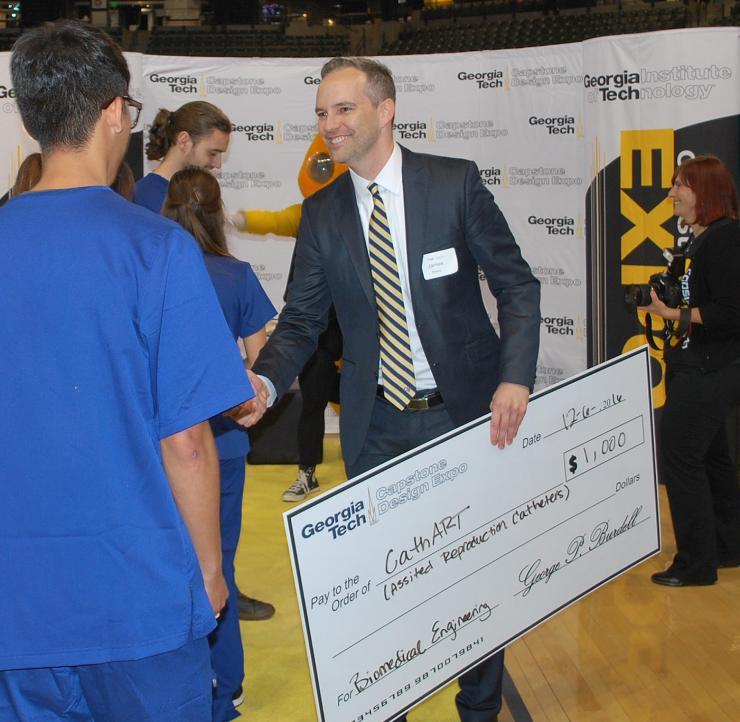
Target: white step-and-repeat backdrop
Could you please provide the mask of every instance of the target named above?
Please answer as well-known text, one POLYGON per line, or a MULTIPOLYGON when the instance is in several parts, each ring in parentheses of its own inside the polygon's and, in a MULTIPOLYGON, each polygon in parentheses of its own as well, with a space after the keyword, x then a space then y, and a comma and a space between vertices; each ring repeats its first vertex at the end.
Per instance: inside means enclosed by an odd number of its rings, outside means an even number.
MULTIPOLYGON (((592 340, 604 336, 603 323, 613 321, 604 311, 627 277, 631 283, 644 269, 625 271, 622 258, 645 238, 660 246, 673 244, 665 203, 656 212, 643 198, 630 203, 630 182, 651 183, 652 202, 662 202, 673 167, 683 148, 673 137, 686 126, 713 128, 712 122, 730 118, 717 132, 702 135, 697 150, 718 153, 737 166, 739 140, 722 137, 740 115, 738 27, 673 31, 597 39, 583 43, 512 50, 381 58, 393 71, 398 89, 396 135, 399 142, 416 151, 474 159, 484 181, 503 210, 543 289, 540 355, 537 382, 539 388, 564 379, 596 359, 592 340), (592 247, 617 248, 617 274, 595 280, 592 247), (607 169, 618 166, 616 186, 607 169)), ((302 200, 296 177, 316 130, 314 106, 322 59, 196 58, 127 54, 133 77, 131 94, 145 102, 138 132, 144 132, 160 106, 173 109, 190 100, 205 99, 223 108, 233 123, 232 141, 220 177, 227 209, 281 209, 302 200)), ((292 238, 241 236, 230 234, 233 254, 252 263, 275 305, 280 308, 293 244, 292 238)), ((0 195, 11 186, 19 161, 36 147, 21 129, 9 76, 9 53, 0 53, 0 151, 6 170, 0 195)), ((639 335, 639 330, 617 327, 616 334, 639 335)), ((614 355, 624 343, 611 344, 608 355, 614 355)))

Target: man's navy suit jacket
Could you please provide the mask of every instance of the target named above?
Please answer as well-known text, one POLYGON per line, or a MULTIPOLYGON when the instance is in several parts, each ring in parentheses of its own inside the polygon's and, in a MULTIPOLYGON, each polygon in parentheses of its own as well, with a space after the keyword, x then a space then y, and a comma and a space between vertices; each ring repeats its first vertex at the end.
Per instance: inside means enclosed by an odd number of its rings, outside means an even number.
MULTIPOLYGON (((456 426, 488 413, 491 398, 500 380, 533 387, 539 342, 540 312, 540 287, 523 258, 502 213, 480 179, 476 165, 471 161, 414 153, 402 147, 402 166, 409 283, 417 329, 437 386, 456 426), (458 262, 457 272, 425 280, 422 271, 423 255, 453 248, 458 262), (496 298, 501 339, 497 335, 484 308, 479 281, 479 266, 496 298)), ((295 271, 278 324, 253 369, 271 379, 279 395, 285 392, 315 349, 318 336, 326 328, 328 310, 333 303, 344 339, 340 397, 340 431, 345 464, 352 464, 360 454, 368 429, 378 383, 379 348, 377 315, 367 250, 351 177, 348 172, 304 202, 295 255, 295 271)))

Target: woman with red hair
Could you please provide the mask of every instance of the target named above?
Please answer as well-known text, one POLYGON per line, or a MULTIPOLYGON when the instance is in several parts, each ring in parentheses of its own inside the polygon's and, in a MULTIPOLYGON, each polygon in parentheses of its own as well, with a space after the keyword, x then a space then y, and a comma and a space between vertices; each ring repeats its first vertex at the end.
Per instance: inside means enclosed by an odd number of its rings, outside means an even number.
POLYGON ((698 156, 682 163, 675 171, 669 197, 673 199, 674 211, 692 230, 685 252, 692 261, 682 284, 684 299, 682 308, 670 308, 651 290, 651 303, 642 309, 677 324, 684 340, 666 355, 666 403, 662 415, 661 446, 664 479, 670 505, 677 549, 673 562, 665 571, 653 574, 652 582, 668 586, 712 585, 717 581, 717 569, 740 566, 740 487, 730 455, 725 423, 729 410, 740 403, 740 234, 737 193, 729 169, 715 156, 698 156))

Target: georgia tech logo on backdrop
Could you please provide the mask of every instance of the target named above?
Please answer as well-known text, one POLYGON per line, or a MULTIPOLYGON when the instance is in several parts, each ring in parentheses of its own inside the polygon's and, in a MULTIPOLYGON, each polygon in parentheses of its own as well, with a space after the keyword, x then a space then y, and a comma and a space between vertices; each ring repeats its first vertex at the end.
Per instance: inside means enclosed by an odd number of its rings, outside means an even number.
POLYGON ((232 133, 238 134, 245 137, 252 142, 258 142, 275 141, 275 126, 270 123, 240 124, 236 123, 232 123, 232 133))
POLYGON ((263 96, 280 95, 283 91, 282 87, 273 85, 267 85, 264 77, 226 76, 222 76, 210 75, 205 78, 205 94, 212 96, 230 95, 238 97, 246 95, 256 95, 263 96))
POLYGON ((528 124, 543 130, 549 135, 573 135, 581 138, 584 137, 584 130, 582 118, 579 113, 577 122, 575 117, 570 115, 553 116, 547 117, 533 115, 529 117, 528 124))
POLYGON ((418 75, 393 75, 397 92, 410 93, 433 93, 437 86, 433 83, 422 82, 418 75))
POLYGON ((542 286, 548 285, 553 286, 557 286, 565 289, 574 288, 579 288, 583 286, 583 279, 576 277, 568 277, 564 268, 553 266, 532 266, 531 269, 533 274, 540 282, 542 286))
POLYGON ((148 79, 151 83, 158 84, 162 84, 168 86, 171 93, 176 94, 193 94, 204 95, 202 87, 202 83, 195 75, 167 74, 162 74, 157 72, 149 73, 148 79))
POLYGON ((425 121, 416 120, 412 121, 393 124, 393 129, 399 139, 405 140, 414 139, 416 140, 427 139, 433 142, 434 138, 428 138, 428 128, 432 124, 425 121))
POLYGON ((14 88, 0 83, 0 108, 2 108, 2 112, 8 114, 19 113, 17 105, 15 101, 16 95, 14 88))
POLYGON ((616 72, 599 75, 584 74, 583 83, 586 90, 586 101, 590 103, 651 99, 707 100, 719 83, 709 81, 731 81, 734 73, 730 67, 713 64, 709 66, 695 66, 683 64, 665 68, 656 69, 642 68, 638 71, 625 69, 616 72))
POLYGON ((460 71, 457 75, 458 80, 474 84, 478 89, 483 90, 504 89, 508 90, 509 86, 508 75, 508 66, 507 73, 498 69, 487 71, 470 72, 466 71, 460 71))
POLYGON ((280 121, 277 126, 276 139, 276 143, 291 142, 305 142, 310 143, 316 135, 317 127, 316 123, 311 123, 305 124, 285 122, 280 121))
POLYGON ((583 75, 570 72, 566 66, 558 65, 554 66, 540 66, 532 68, 523 68, 511 67, 511 80, 510 84, 512 88, 525 86, 546 87, 553 85, 567 85, 580 84, 583 80, 583 75))
POLYGON ((585 321, 581 318, 575 319, 564 314, 559 316, 543 316, 540 320, 548 335, 571 336, 580 341, 585 337, 584 327, 585 321))
POLYGON ((479 173, 483 184, 490 187, 493 186, 497 186, 505 188, 509 188, 508 174, 505 167, 503 169, 495 166, 491 166, 484 168, 480 168, 479 173))
POLYGON ((543 217, 532 215, 528 216, 528 224, 541 227, 547 235, 564 235, 575 236, 575 219, 567 216, 553 217, 543 217))

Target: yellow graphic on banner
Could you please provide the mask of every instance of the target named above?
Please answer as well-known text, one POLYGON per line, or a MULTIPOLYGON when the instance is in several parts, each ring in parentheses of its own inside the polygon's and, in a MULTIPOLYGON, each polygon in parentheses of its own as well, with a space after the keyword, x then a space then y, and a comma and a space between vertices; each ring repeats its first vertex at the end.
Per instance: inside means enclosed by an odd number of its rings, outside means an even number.
MULTIPOLYGON (((661 225, 672 216, 672 202, 667 197, 651 209, 643 208, 624 191, 658 186, 669 190, 674 168, 675 157, 673 129, 657 129, 653 130, 625 131, 621 132, 620 162, 620 214, 634 225, 622 235, 620 253, 622 284, 644 284, 652 274, 666 270, 664 265, 657 266, 624 262, 628 255, 647 240, 661 250, 674 245, 674 238, 661 225), (639 182, 636 183, 633 163, 637 155, 639 159, 639 182), (659 159, 655 166, 653 161, 656 153, 659 159)), ((661 352, 651 349, 650 354, 660 365, 662 373, 660 383, 652 389, 654 408, 661 408, 665 402, 665 389, 664 385, 665 365, 661 352)), ((644 333, 627 339, 623 347, 623 353, 645 344, 644 333)), ((653 330, 656 335, 664 328, 663 319, 653 317, 653 330)), ((638 311, 638 318, 643 328, 645 324, 645 314, 638 311)))

